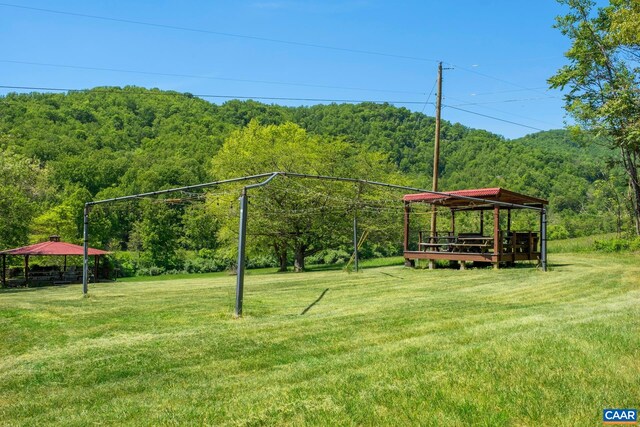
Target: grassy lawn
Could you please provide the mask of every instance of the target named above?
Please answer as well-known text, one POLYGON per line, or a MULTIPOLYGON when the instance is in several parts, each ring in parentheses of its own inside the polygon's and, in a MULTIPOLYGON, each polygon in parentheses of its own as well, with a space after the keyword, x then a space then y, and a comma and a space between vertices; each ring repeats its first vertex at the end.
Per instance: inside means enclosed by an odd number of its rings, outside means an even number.
POLYGON ((80 285, 0 291, 0 425, 261 425, 580 425, 601 425, 603 407, 640 408, 640 255, 629 254, 552 253, 552 271, 544 273, 533 268, 417 271, 399 266, 368 268, 357 274, 338 270, 291 274, 253 274, 246 278, 244 319, 233 319, 234 277, 226 275, 91 285, 89 298, 82 298, 80 285))

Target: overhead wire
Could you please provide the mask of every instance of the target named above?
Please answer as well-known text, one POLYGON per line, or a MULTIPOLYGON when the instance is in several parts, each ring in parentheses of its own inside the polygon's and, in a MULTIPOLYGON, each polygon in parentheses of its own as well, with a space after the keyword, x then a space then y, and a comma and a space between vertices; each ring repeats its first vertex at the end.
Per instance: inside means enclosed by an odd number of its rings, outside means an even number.
MULTIPOLYGON (((511 112, 502 110, 487 106, 483 104, 477 103, 469 103, 467 104, 463 104, 449 105, 449 107, 454 107, 471 106, 482 105, 482 109, 483 108, 504 114, 535 122, 546 124, 550 126, 555 126, 555 124, 534 118, 511 112)), ((450 97, 446 97, 449 99, 461 102, 465 102, 463 100, 456 98, 450 97)), ((509 100, 503 102, 517 102, 514 100, 509 100)), ((499 101, 495 101, 492 103, 499 103, 499 101)))
POLYGON ((245 79, 222 77, 218 77, 198 75, 175 73, 158 72, 99 67, 62 64, 46 63, 27 61, 23 61, 0 59, 0 63, 31 65, 71 69, 101 71, 146 75, 170 77, 183 77, 188 78, 238 82, 249 83, 270 84, 275 85, 292 86, 333 89, 361 91, 391 93, 399 93, 419 95, 425 95, 425 93, 419 92, 398 90, 366 88, 358 87, 338 86, 304 83, 297 83, 277 81, 261 80, 245 79))
MULTIPOLYGON (((548 96, 546 97, 531 98, 517 99, 512 99, 498 100, 478 102, 470 102, 459 104, 453 105, 458 107, 469 106, 482 106, 491 104, 510 103, 528 102, 533 101, 538 101, 552 99, 559 99, 559 97, 553 96, 548 96)), ((449 97, 449 99, 457 100, 460 102, 466 102, 464 100, 449 97)))
MULTIPOLYGON (((350 48, 289 40, 279 39, 257 36, 235 33, 216 31, 204 29, 135 20, 72 12, 54 9, 42 8, 27 6, 4 2, 0 2, 0 6, 46 13, 78 17, 82 18, 138 25, 157 28, 208 34, 282 44, 360 54, 436 63, 441 62, 438 59, 396 54, 392 53, 350 48)), ((446 64, 467 72, 471 73, 525 90, 541 93, 534 88, 528 88, 524 86, 499 77, 497 77, 449 62, 446 62, 446 64)))
MULTIPOLYGON (((40 12, 131 24, 175 30, 210 34, 269 42, 371 55, 434 62, 440 62, 435 59, 373 51, 278 39, 179 26, 119 18, 110 17, 20 5, 10 3, 0 2, 0 6, 40 12)), ((281 82, 199 76, 185 74, 152 72, 94 67, 70 66, 59 64, 31 63, 37 65, 61 67, 144 74, 200 78, 269 84, 278 84, 294 86, 320 87, 351 90, 359 90, 380 92, 415 93, 408 91, 399 91, 319 85, 300 83, 281 82)), ((429 104, 430 94, 425 103, 417 101, 395 101, 340 99, 306 98, 284 97, 258 97, 199 94, 194 96, 205 98, 236 99, 270 100, 275 101, 326 102, 358 103, 363 102, 383 103, 407 105, 423 105, 421 115, 429 104)), ((452 63, 448 62, 446 64, 461 70, 516 87, 523 91, 530 91, 543 94, 535 88, 529 88, 513 82, 452 63)), ((518 126, 541 131, 542 129, 493 116, 463 109, 458 106, 442 105, 444 107, 518 126)), ((16 86, 0 86, 0 88, 60 91, 76 91, 72 89, 23 87, 16 86)), ((11 61, 5 60, 1 62, 29 63, 25 61, 11 61)), ((502 102, 516 102, 514 99, 502 102)))
MULTIPOLYGON (((409 105, 424 105, 425 101, 408 101, 386 100, 341 99, 319 98, 276 97, 252 96, 222 95, 204 94, 188 94, 195 97, 208 98, 254 100, 289 101, 312 102, 354 103, 398 104, 409 105)), ((100 89, 102 88, 86 89, 54 88, 46 87, 0 85, 0 89, 36 90, 66 92, 86 92, 123 93, 122 89, 100 89)), ((463 112, 515 125, 540 131, 545 131, 539 128, 485 114, 480 113, 445 104, 441 107, 451 108, 463 112)), ((174 96, 181 93, 177 92, 140 92, 135 95, 162 96, 174 96)), ((430 106, 434 102, 428 102, 430 106)))
POLYGON ((449 65, 457 69, 481 76, 485 78, 489 79, 513 86, 525 91, 529 91, 544 95, 545 93, 540 91, 533 88, 529 88, 523 85, 516 83, 510 81, 499 77, 497 77, 471 69, 464 67, 451 63, 446 63, 449 65))
MULTIPOLYGON (((186 92, 186 94, 196 97, 207 98, 255 100, 292 101, 323 102, 362 103, 377 103, 400 104, 411 104, 422 105, 424 101, 383 100, 321 98, 285 97, 251 96, 229 95, 207 94, 194 94, 186 92)), ((60 92, 88 92, 111 93, 125 93, 119 88, 103 88, 99 87, 90 89, 55 88, 51 87, 24 86, 0 85, 0 89, 33 90, 60 92)), ((150 91, 137 93, 135 95, 156 96, 173 96, 184 93, 173 91, 157 92, 150 91)))
POLYGON ((468 110, 457 107, 452 106, 443 104, 443 107, 449 108, 466 113, 483 117, 488 118, 495 120, 530 129, 540 131, 544 131, 544 129, 539 128, 508 120, 499 118, 497 117, 468 110))
POLYGON ((211 30, 181 26, 155 23, 151 22, 81 13, 19 5, 10 3, 0 2, 0 6, 40 12, 52 14, 71 16, 104 21, 115 22, 158 28, 199 33, 216 35, 220 36, 253 40, 274 43, 339 51, 349 53, 355 53, 402 59, 432 62, 439 62, 436 59, 374 51, 360 49, 356 49, 312 43, 272 38, 211 30))

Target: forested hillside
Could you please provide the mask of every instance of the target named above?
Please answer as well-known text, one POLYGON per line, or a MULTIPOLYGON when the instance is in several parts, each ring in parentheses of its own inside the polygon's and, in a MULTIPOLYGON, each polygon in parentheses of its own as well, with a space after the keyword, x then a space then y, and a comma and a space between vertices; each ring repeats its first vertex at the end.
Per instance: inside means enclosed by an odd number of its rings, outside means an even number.
MULTIPOLYGON (((310 107, 285 107, 254 102, 230 101, 220 106, 189 95, 133 87, 121 88, 102 88, 67 94, 10 94, 0 99, 0 206, 2 213, 0 224, 0 249, 42 240, 49 234, 60 234, 64 239, 79 241, 81 236, 81 208, 86 201, 164 188, 200 183, 216 179, 211 163, 229 135, 255 121, 261 125, 281 125, 291 121, 319 139, 343 141, 359 148, 383 153, 409 183, 430 188, 433 150, 434 119, 393 105, 367 104, 318 105, 310 107)), ((487 186, 499 186, 550 199, 551 237, 566 237, 615 230, 619 223, 626 225, 624 181, 619 170, 610 164, 614 154, 594 144, 581 145, 566 130, 544 132, 513 140, 445 121, 442 126, 441 189, 446 190, 487 186)), ((142 205, 133 212, 121 207, 116 220, 106 217, 93 236, 92 243, 104 246, 114 239, 126 247, 136 235, 135 231, 155 207, 142 205)), ((169 234, 177 247, 217 246, 215 232, 203 244, 198 222, 183 218, 205 218, 195 205, 171 213, 166 219, 176 230, 169 234)))

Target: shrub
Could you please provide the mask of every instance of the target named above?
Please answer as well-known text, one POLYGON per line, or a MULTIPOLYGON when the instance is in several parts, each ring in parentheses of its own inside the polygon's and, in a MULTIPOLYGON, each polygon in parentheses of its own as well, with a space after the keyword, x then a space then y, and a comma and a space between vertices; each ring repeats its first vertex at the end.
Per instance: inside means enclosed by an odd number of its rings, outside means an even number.
POLYGON ((606 240, 594 240, 594 246, 595 250, 605 252, 640 251, 640 237, 636 237, 632 239, 615 238, 606 240))
POLYGON ((549 225, 547 232, 547 238, 550 240, 559 240, 566 239, 570 237, 568 230, 562 225, 549 225))
POLYGON ((118 277, 129 277, 135 275, 138 266, 136 261, 133 258, 130 252, 120 251, 116 251, 107 257, 110 269, 118 269, 118 277))
POLYGON ((257 268, 276 267, 279 265, 277 261, 274 256, 270 255, 260 255, 251 257, 247 258, 246 268, 257 268))
POLYGON ((339 249, 337 250, 327 250, 324 255, 323 260, 325 264, 340 264, 344 263, 348 261, 351 255, 347 252, 343 250, 339 249))
POLYGON ((165 271, 165 269, 161 267, 153 266, 149 266, 151 267, 142 267, 137 270, 136 273, 137 276, 157 276, 163 274, 165 271))
POLYGON ((218 258, 214 258, 210 259, 206 258, 196 258, 185 261, 184 268, 185 273, 205 273, 223 271, 226 267, 226 263, 218 258))

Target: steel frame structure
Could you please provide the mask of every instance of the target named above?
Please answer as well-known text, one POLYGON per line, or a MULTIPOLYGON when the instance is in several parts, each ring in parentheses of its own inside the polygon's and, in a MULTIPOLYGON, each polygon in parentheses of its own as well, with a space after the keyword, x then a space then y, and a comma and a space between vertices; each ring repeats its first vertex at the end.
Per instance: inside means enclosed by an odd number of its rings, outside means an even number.
POLYGON ((92 206, 129 200, 171 193, 212 187, 227 184, 260 179, 265 179, 260 182, 243 186, 239 200, 240 206, 238 252, 236 287, 235 316, 242 317, 244 285, 245 263, 246 229, 247 225, 248 207, 247 199, 249 190, 265 186, 277 177, 307 179, 356 183, 363 185, 369 185, 420 193, 428 193, 499 206, 533 210, 541 213, 542 224, 541 231, 541 264, 543 271, 547 271, 546 208, 538 207, 503 202, 475 197, 456 195, 413 187, 360 179, 296 173, 288 172, 271 172, 229 179, 200 184, 118 197, 85 203, 83 214, 84 222, 83 236, 84 246, 83 279, 83 295, 88 295, 88 273, 89 213, 92 206))

